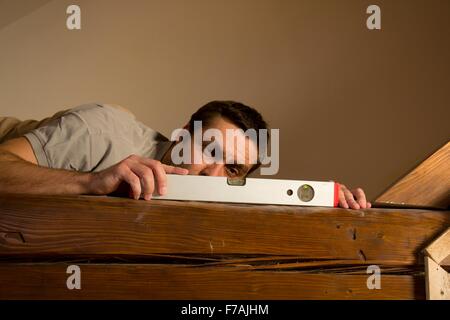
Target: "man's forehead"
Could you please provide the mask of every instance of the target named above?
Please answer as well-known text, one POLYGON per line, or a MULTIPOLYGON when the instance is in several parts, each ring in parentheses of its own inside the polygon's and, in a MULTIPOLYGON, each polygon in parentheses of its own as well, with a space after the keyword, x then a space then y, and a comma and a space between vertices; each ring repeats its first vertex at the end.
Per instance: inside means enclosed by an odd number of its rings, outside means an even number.
POLYGON ((204 123, 203 130, 212 129, 226 130, 227 128, 234 129, 240 129, 237 125, 227 118, 218 115, 209 120, 208 122, 204 123))
POLYGON ((235 156, 244 155, 245 155, 246 158, 249 157, 249 153, 253 151, 257 151, 257 149, 256 142, 240 133, 239 132, 239 136, 225 136, 224 139, 226 151, 227 153, 229 152, 234 153, 235 156))
POLYGON ((256 163, 257 151, 257 146, 255 141, 246 136, 241 132, 236 132, 233 134, 223 135, 223 141, 217 141, 218 144, 224 155, 224 159, 233 159, 235 163, 246 164, 252 164, 256 163), (236 161, 243 158, 243 162, 236 161), (252 161, 252 158, 256 158, 252 161))
POLYGON ((209 124, 203 128, 204 132, 210 129, 220 130, 222 138, 217 142, 223 152, 224 156, 235 160, 241 157, 244 159, 246 164, 251 163, 256 163, 258 148, 256 138, 257 134, 255 130, 256 135, 252 138, 241 128, 229 120, 223 117, 217 116, 209 122, 209 124), (252 161, 251 157, 256 159, 252 161))

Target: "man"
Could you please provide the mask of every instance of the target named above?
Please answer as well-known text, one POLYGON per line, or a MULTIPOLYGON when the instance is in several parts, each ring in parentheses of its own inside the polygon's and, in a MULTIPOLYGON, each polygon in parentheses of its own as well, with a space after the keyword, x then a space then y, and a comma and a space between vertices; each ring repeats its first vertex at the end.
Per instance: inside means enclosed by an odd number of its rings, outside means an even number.
MULTIPOLYGON (((131 113, 120 107, 104 104, 89 104, 58 113, 53 119, 48 119, 31 131, 19 130, 19 137, 11 138, 0 144, 0 193, 69 194, 82 194, 105 195, 127 191, 129 196, 135 199, 142 197, 146 200, 150 200, 154 192, 164 195, 167 189, 166 174, 182 174, 236 177, 245 177, 259 166, 248 161, 248 156, 244 163, 208 162, 185 164, 181 167, 174 166, 171 157, 171 151, 181 141, 170 141, 157 132, 137 121, 131 113)), ((267 124, 256 110, 241 103, 230 101, 212 101, 194 113, 185 128, 194 133, 194 121, 201 121, 205 130, 211 128, 224 132, 228 129, 256 130, 267 129, 267 124)), ((339 205, 344 208, 370 208, 371 204, 367 201, 363 190, 359 188, 351 191, 342 184, 339 196, 339 205)))

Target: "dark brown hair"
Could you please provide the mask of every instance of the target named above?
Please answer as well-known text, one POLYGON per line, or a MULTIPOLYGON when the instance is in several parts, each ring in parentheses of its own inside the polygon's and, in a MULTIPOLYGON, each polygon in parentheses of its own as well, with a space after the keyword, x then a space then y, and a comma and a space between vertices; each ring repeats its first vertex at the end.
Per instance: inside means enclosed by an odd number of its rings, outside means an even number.
MULTIPOLYGON (((189 131, 192 133, 194 129, 194 121, 202 121, 202 126, 207 126, 210 124, 211 120, 219 116, 227 119, 245 131, 249 129, 256 129, 258 140, 259 140, 259 129, 267 129, 267 141, 270 137, 268 125, 259 112, 253 108, 239 102, 231 101, 222 101, 216 100, 207 103, 196 111, 191 117, 189 123, 189 131)), ((259 157, 258 158, 258 163, 252 167, 249 173, 253 172, 255 170, 260 166, 259 157)), ((258 142, 258 151, 259 149, 259 141, 258 142)))
POLYGON ((224 117, 226 118, 245 131, 246 130, 251 128, 256 130, 269 128, 267 124, 260 113, 253 108, 243 104, 243 103, 232 101, 211 101, 197 110, 191 117, 189 124, 190 131, 193 130, 194 121, 202 121, 203 125, 207 126, 211 120, 218 116, 224 117))

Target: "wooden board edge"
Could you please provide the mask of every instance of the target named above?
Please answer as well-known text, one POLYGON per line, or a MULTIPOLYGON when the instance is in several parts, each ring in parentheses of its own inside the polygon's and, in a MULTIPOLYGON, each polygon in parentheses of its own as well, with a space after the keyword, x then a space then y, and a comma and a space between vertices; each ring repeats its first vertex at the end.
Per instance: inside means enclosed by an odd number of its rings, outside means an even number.
POLYGON ((426 275, 425 279, 426 283, 426 292, 427 300, 450 300, 450 274, 440 266, 430 257, 426 256, 425 259, 425 265, 426 275))

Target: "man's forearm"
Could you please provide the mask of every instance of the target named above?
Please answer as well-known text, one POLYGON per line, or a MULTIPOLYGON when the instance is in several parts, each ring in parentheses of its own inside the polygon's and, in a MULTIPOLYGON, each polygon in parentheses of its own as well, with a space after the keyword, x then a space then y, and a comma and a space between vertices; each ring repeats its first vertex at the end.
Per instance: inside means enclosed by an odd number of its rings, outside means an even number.
POLYGON ((90 194, 89 185, 90 173, 81 173, 73 171, 52 169, 38 166, 28 162, 9 152, 5 151, 0 151, 0 193, 21 193, 44 194, 90 194))

